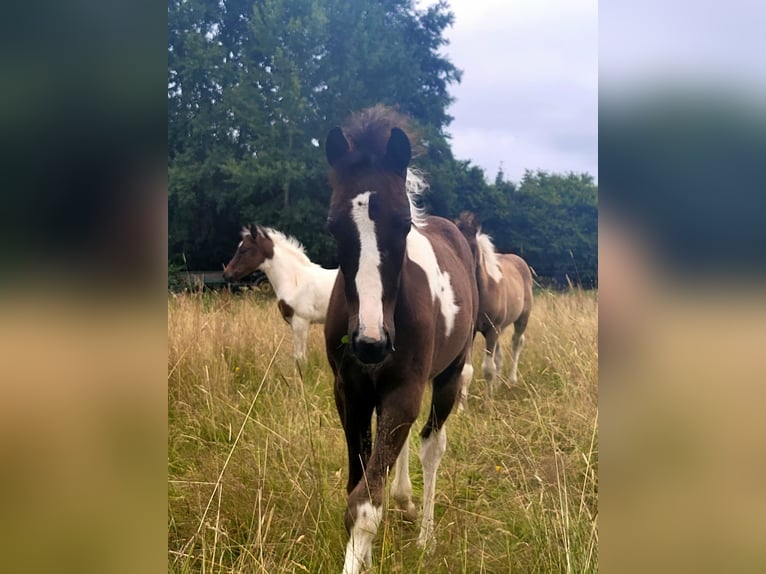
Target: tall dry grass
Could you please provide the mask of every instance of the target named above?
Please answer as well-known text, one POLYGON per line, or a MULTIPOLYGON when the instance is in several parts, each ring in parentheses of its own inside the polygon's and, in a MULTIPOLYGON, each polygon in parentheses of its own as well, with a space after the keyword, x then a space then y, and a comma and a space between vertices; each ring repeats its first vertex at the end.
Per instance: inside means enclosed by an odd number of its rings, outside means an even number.
MULTIPOLYGON (((224 293, 171 296, 168 303, 169 390, 168 485, 169 572, 279 573, 284 572, 339 573, 346 541, 344 526, 346 463, 345 443, 332 396, 332 380, 324 353, 321 325, 311 327, 307 362, 300 370, 293 361, 291 335, 272 302, 250 293, 239 297, 224 293)), ((598 367, 596 294, 573 291, 566 294, 538 293, 521 358, 517 387, 502 386, 494 398, 486 397, 486 384, 480 379, 483 339, 477 337, 474 355, 475 377, 467 412, 452 415, 447 423, 448 447, 438 475, 436 506, 436 549, 425 555, 415 544, 418 529, 390 509, 379 531, 374 548, 375 573, 536 573, 597 571, 597 385, 598 367)), ((417 456, 419 439, 415 431, 411 437, 411 467, 415 499, 420 500, 423 480, 417 456)), ((509 357, 510 333, 501 339, 509 357)))

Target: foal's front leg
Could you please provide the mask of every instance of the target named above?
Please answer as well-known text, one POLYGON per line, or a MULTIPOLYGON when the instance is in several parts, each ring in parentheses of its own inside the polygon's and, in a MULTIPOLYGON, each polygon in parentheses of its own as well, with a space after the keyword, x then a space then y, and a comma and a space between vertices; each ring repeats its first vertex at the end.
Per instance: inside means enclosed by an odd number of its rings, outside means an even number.
POLYGON ((375 443, 363 478, 349 494, 345 521, 350 536, 346 549, 343 574, 358 574, 367 566, 371 564, 372 546, 377 530, 383 516, 383 494, 387 473, 394 465, 409 434, 410 428, 417 417, 422 391, 396 397, 391 395, 384 400, 379 411, 375 443))
POLYGON ((515 385, 518 381, 518 367, 519 357, 525 338, 523 332, 516 328, 512 338, 512 362, 510 382, 515 385))
POLYGON ((497 369, 495 361, 495 355, 498 345, 499 334, 492 325, 484 334, 486 350, 482 366, 483 373, 487 383, 490 395, 494 393, 496 386, 496 381, 497 369))
POLYGON ((303 362, 306 358, 306 351, 309 326, 309 321, 305 318, 294 315, 291 319, 290 324, 293 335, 294 356, 297 360, 303 362))
POLYGON ((334 394, 337 409, 345 434, 348 458, 348 472, 347 493, 351 493, 354 488, 361 482, 364 475, 364 469, 370 457, 372 444, 371 435, 371 420, 374 404, 368 395, 355 393, 353 388, 345 386, 342 377, 335 375, 334 394))

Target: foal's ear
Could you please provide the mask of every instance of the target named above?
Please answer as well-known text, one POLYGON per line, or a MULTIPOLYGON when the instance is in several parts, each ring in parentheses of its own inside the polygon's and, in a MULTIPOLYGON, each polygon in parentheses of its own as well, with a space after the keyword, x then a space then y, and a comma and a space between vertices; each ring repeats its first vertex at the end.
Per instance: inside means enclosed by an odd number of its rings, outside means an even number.
POLYGON ((403 177, 406 177, 406 170, 412 155, 411 145, 409 139, 403 130, 399 128, 392 128, 390 137, 387 146, 385 160, 387 168, 403 177))
POLYGON ((329 164, 334 167, 339 160, 349 152, 349 145, 340 127, 336 126, 328 134, 325 146, 326 157, 329 164))

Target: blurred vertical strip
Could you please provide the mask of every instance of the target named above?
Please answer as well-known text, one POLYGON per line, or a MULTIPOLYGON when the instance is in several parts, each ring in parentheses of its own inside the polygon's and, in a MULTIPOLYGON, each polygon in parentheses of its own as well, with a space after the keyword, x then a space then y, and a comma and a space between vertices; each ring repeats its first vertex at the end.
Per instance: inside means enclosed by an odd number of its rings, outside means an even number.
POLYGON ((599 176, 600 180, 599 299, 601 468, 599 488, 600 566, 607 572, 762 572, 766 570, 766 480, 766 421, 761 412, 766 401, 763 350, 766 339, 766 178, 766 34, 766 4, 740 0, 727 3, 667 2, 651 0, 639 4, 619 0, 599 3, 600 50, 599 176))
POLYGON ((62 3, 23 2, 8 7, 2 25, 2 60, 3 88, 0 94, 0 134, 3 167, 2 252, 0 278, 7 287, 17 283, 19 269, 42 278, 51 277, 50 268, 55 269, 58 282, 77 281, 85 271, 105 279, 109 277, 151 279, 156 274, 158 249, 163 245, 164 220, 166 179, 167 115, 166 92, 166 12, 143 0, 136 2, 81 0, 62 3))
POLYGON ((3 191, 0 209, 0 452, 3 468, 0 480, 0 569, 9 572, 147 572, 165 568, 166 512, 166 368, 167 48, 166 6, 144 0, 47 2, 31 1, 5 5, 0 23, 0 185, 3 191))

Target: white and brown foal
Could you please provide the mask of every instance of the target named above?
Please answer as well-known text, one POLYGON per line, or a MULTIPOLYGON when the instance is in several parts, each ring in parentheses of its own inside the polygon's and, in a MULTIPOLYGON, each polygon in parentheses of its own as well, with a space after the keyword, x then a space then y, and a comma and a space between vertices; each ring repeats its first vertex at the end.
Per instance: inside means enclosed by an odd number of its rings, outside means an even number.
POLYGON ((224 269, 223 276, 226 281, 236 281, 259 269, 265 273, 275 292, 280 313, 292 329, 295 359, 305 360, 308 331, 310 323, 324 323, 330 296, 338 271, 334 269, 326 269, 310 261, 299 241, 273 229, 256 225, 242 230, 242 238, 233 257, 224 269))
MULTIPOLYGON (((513 323, 515 329, 512 338, 512 360, 510 376, 510 384, 516 384, 518 376, 518 364, 520 352, 524 341, 524 335, 533 305, 532 278, 531 272, 526 262, 517 255, 497 253, 489 236, 481 232, 481 227, 473 213, 462 212, 456 223, 469 243, 476 265, 475 271, 479 294, 479 311, 476 324, 476 330, 482 333, 485 339, 486 351, 482 367, 483 373, 491 392, 495 390, 497 373, 502 369, 503 355, 499 339, 504 330, 513 323)), ((461 403, 466 402, 468 389, 466 385, 462 390, 461 403)))
POLYGON ((336 238, 340 270, 331 298, 325 330, 327 355, 334 375, 335 401, 347 440, 349 470, 345 522, 349 536, 342 573, 356 574, 371 563, 372 543, 383 516, 384 488, 389 470, 396 467, 391 494, 397 505, 412 517, 415 512, 408 466, 408 436, 419 411, 423 394, 430 380, 433 385, 430 413, 421 434, 420 460, 423 466, 423 511, 418 543, 427 547, 433 540, 436 473, 447 444, 444 424, 458 398, 462 381, 472 376, 470 360, 478 298, 469 246, 453 223, 442 218, 419 216, 411 206, 406 187, 411 148, 406 118, 381 105, 355 114, 342 126, 330 131, 325 146, 333 189, 327 227, 336 238), (371 414, 378 414, 374 442, 371 433, 371 414))

